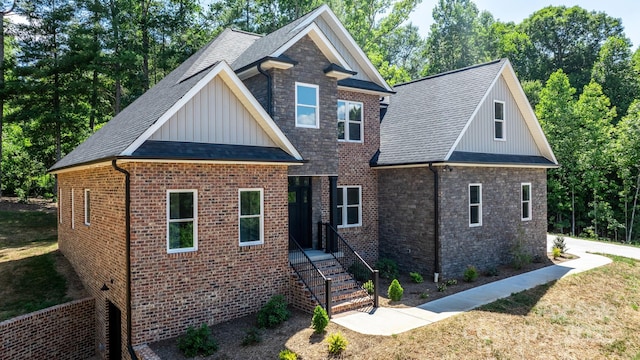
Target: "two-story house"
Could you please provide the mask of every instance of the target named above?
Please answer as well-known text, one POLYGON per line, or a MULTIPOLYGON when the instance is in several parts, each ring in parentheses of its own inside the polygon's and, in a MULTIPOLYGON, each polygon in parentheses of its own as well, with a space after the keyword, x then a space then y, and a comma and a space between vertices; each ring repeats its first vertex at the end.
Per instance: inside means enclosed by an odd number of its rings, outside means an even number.
MULTIPOLYGON (((188 326, 219 323, 255 312, 274 294, 287 294, 292 303, 305 307, 297 280, 302 271, 292 254, 317 249, 327 254, 306 257, 310 262, 346 258, 352 248, 370 265, 380 256, 395 257, 404 268, 454 275, 469 261, 480 267, 501 263, 506 237, 521 220, 528 237, 527 247, 544 253, 545 169, 556 163, 507 60, 390 88, 329 7, 323 6, 266 36, 228 29, 200 50, 51 168, 58 180, 59 218, 59 245, 96 301, 96 348, 102 358, 130 358, 131 347, 180 335, 188 326), (495 130, 495 148, 485 141, 486 125, 495 130)), ((338 262, 345 274, 336 299, 341 299, 354 270, 338 262)), ((318 291, 305 282, 306 289, 318 300, 318 291)))

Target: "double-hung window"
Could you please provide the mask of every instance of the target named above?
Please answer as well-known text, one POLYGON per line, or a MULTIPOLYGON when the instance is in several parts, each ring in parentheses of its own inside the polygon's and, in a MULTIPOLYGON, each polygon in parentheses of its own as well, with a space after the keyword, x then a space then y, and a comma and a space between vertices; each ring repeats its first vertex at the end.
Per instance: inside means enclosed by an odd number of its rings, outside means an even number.
POLYGON ((84 224, 88 226, 90 223, 91 206, 90 189, 85 189, 84 192, 84 224))
POLYGON ((319 128, 319 88, 317 85, 300 83, 296 82, 295 87, 295 96, 296 106, 295 111, 296 123, 296 127, 319 128))
POLYGON ((482 226, 482 184, 469 184, 469 226, 471 227, 482 226))
POLYGON ((59 188, 58 193, 58 211, 59 223, 61 224, 63 223, 62 208, 63 203, 62 198, 62 192, 63 194, 62 188, 59 188))
POLYGON ((338 227, 350 227, 361 226, 362 222, 362 207, 361 186, 344 186, 342 187, 338 187, 337 191, 338 213, 338 227))
POLYGON ((167 190, 167 253, 177 253, 197 250, 197 190, 167 190))
POLYGON ((363 107, 363 103, 341 100, 339 100, 337 108, 338 128, 338 139, 341 140, 353 142, 362 142, 363 107))
POLYGON ((239 242, 240 246, 260 245, 264 243, 263 220, 263 189, 260 188, 256 189, 239 189, 239 242))
POLYGON ((505 103, 501 101, 494 101, 494 140, 498 140, 503 141, 505 140, 505 112, 504 114, 505 107, 505 103))
POLYGON ((525 221, 528 220, 532 220, 531 193, 531 183, 521 183, 521 220, 525 221))

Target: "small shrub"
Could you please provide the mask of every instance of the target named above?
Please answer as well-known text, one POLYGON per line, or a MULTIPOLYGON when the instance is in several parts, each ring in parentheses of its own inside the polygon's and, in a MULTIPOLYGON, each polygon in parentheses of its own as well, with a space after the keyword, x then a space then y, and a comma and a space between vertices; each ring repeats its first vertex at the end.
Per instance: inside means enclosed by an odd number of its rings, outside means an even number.
POLYGON ((394 260, 386 258, 382 258, 376 263, 376 267, 379 271, 380 277, 387 279, 393 279, 398 277, 399 273, 397 264, 394 260))
POLYGON ((314 332, 320 334, 324 331, 329 322, 329 318, 327 313, 325 309, 318 304, 314 309, 312 320, 312 327, 314 330, 314 332))
POLYGON ((468 265, 463 274, 463 279, 467 282, 472 282, 476 280, 478 276, 478 271, 474 266, 470 265, 468 265))
POLYGON ((556 247, 553 247, 552 250, 552 255, 554 259, 556 259, 561 256, 562 252, 560 248, 556 247))
POLYGON ((524 238, 525 236, 523 228, 518 228, 518 233, 516 237, 514 245, 511 250, 512 260, 512 265, 514 269, 519 270, 525 266, 531 263, 533 257, 525 251, 524 242, 524 238))
POLYGON ((426 292, 423 292, 419 295, 420 299, 425 299, 429 297, 429 293, 425 291, 426 292))
POLYGON ((411 278, 414 283, 422 283, 424 280, 422 275, 416 272, 410 272, 409 274, 411 278))
POLYGON ((446 291, 447 287, 447 284, 445 283, 439 283, 437 286, 437 288, 438 292, 442 292, 446 291))
POLYGON ((274 295, 259 311, 257 315, 257 319, 258 327, 263 328, 272 328, 280 324, 288 319, 290 315, 289 311, 287 309, 287 303, 283 295, 274 295))
POLYGON ((179 350, 187 357, 193 357, 199 355, 210 356, 219 348, 216 342, 211 336, 210 330, 207 324, 203 323, 199 329, 191 327, 187 328, 186 334, 179 338, 177 344, 179 350))
POLYGON ((372 295, 374 292, 374 285, 372 280, 369 280, 363 284, 363 288, 367 291, 369 295, 372 295))
POLYGON ((388 289, 388 294, 389 298, 393 301, 397 301, 401 300, 404 291, 397 279, 394 279, 391 283, 388 289))
POLYGON ((294 352, 288 349, 283 349, 285 350, 280 351, 279 356, 279 360, 297 360, 298 358, 297 354, 294 352))
POLYGON ((362 282, 370 278, 370 273, 368 269, 363 264, 359 263, 353 263, 348 269, 348 271, 357 281, 362 282))
POLYGON ((561 253, 566 253, 568 249, 567 249, 564 237, 561 235, 557 236, 556 236, 553 242, 553 248, 559 248, 561 253))
POLYGON ((340 332, 332 334, 327 337, 328 346, 328 350, 331 355, 338 355, 343 352, 347 348, 348 342, 344 336, 340 332))
POLYGON ((500 275, 499 274, 499 271, 497 267, 495 266, 491 266, 487 269, 486 274, 486 276, 491 276, 491 277, 500 275))
POLYGON ((450 279, 446 281, 446 285, 449 286, 457 285, 457 280, 455 279, 450 279))
POLYGON ((248 329, 245 333, 245 337, 243 339, 241 343, 242 346, 248 346, 257 344, 261 342, 262 340, 259 330, 259 329, 258 329, 254 327, 248 329))

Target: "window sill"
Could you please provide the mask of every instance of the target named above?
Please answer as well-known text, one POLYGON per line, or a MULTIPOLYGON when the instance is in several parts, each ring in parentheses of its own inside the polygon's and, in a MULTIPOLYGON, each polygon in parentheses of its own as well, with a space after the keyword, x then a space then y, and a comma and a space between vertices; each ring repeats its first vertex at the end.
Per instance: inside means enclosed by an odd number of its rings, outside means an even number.
POLYGON ((341 143, 348 143, 359 144, 363 144, 363 141, 350 140, 338 139, 338 142, 341 143))

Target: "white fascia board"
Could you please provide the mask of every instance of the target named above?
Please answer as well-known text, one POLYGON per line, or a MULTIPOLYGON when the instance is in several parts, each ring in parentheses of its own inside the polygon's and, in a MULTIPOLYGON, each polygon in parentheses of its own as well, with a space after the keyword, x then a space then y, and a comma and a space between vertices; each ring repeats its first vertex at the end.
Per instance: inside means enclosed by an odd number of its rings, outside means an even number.
POLYGON ((474 110, 461 132, 460 132, 453 145, 445 156, 445 161, 448 161, 466 132, 470 125, 473 120, 480 109, 485 102, 491 91, 497 82, 501 75, 505 67, 508 62, 505 62, 497 73, 497 74, 481 99, 474 110))
POLYGON ((262 128, 278 146, 297 159, 302 160, 301 156, 295 148, 238 77, 231 68, 225 61, 222 61, 215 66, 195 85, 151 126, 120 154, 122 156, 130 156, 159 129, 180 109, 211 81, 217 76, 221 78, 238 98, 256 120, 262 128))
POLYGON ((276 57, 281 55, 306 35, 308 34, 321 51, 330 61, 338 64, 348 70, 352 70, 349 65, 317 25, 313 22, 276 50, 269 56, 276 57))

